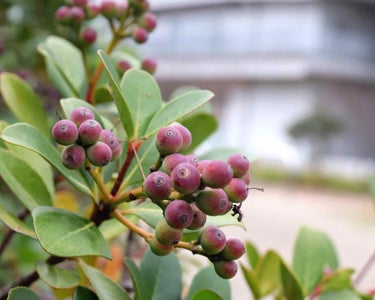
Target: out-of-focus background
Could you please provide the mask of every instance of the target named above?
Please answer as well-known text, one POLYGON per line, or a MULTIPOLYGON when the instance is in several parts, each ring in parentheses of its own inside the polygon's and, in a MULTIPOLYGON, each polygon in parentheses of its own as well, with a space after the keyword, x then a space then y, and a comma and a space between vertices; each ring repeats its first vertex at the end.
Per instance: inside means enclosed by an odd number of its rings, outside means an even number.
MULTIPOLYGON (((252 190, 248 201, 244 203, 246 231, 238 228, 225 228, 229 235, 253 241, 262 252, 272 247, 290 261, 292 256, 294 240, 301 225, 305 225, 323 230, 334 240, 342 266, 360 269, 375 250, 375 202, 370 190, 375 191, 375 0, 159 0, 150 0, 152 11, 157 16, 158 26, 145 45, 137 47, 131 43, 142 56, 155 58, 159 64, 155 75, 165 99, 177 88, 184 86, 195 86, 215 92, 212 107, 219 120, 219 130, 200 148, 199 155, 220 147, 239 149, 248 154, 252 161, 251 172, 253 186, 264 187, 264 193, 252 190)), ((56 9, 63 1, 44 1, 0 0, 0 69, 13 70, 28 80, 45 99, 55 99, 51 106, 56 105, 59 96, 40 71, 43 67, 42 59, 36 55, 35 47, 49 34, 59 32, 51 19, 56 9)), ((251 299, 250 293, 241 274, 231 280, 234 299, 251 299)), ((375 268, 372 268, 359 287, 365 291, 375 287, 375 268)), ((7 116, 4 106, 0 103, 0 116, 7 116)))

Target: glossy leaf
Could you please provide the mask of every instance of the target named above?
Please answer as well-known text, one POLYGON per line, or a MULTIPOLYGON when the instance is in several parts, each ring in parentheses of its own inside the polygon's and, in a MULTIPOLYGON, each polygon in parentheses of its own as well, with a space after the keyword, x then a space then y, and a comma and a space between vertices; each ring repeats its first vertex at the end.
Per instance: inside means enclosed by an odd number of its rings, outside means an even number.
POLYGON ((30 86, 15 74, 3 72, 0 76, 0 91, 6 104, 19 121, 29 123, 37 128, 46 136, 50 136, 50 131, 48 125, 48 118, 43 108, 42 103, 38 96, 34 92, 30 86))
POLYGON ((345 291, 328 292, 321 294, 318 299, 321 300, 361 300, 361 297, 354 292, 350 290, 343 290, 345 291))
POLYGON ((180 299, 182 288, 181 268, 176 255, 172 253, 166 256, 161 257, 154 254, 148 249, 144 255, 141 264, 140 270, 142 281, 146 283, 147 287, 144 291, 144 298, 141 300, 152 300, 180 299))
POLYGON ((41 246, 50 254, 62 257, 70 257, 95 255, 110 258, 110 253, 109 248, 105 240, 95 224, 79 215, 66 210, 52 207, 39 207, 32 212, 34 223, 34 227, 41 246))
POLYGON ((123 289, 116 283, 97 269, 88 265, 81 260, 80 265, 84 273, 87 277, 98 295, 99 299, 104 300, 109 300, 107 299, 116 300, 130 300, 130 298, 126 291, 123 289))
POLYGON ((44 43, 40 44, 38 48, 39 52, 44 56, 46 60, 47 70, 51 79, 54 84, 65 97, 73 96, 81 98, 84 98, 84 93, 87 85, 86 78, 85 69, 82 56, 80 50, 68 41, 62 38, 55 36, 49 36, 44 43))
POLYGON ((37 263, 36 270, 42 280, 46 282, 49 285, 55 288, 62 289, 66 289, 71 288, 78 285, 80 278, 77 272, 71 270, 67 270, 54 266, 44 263, 37 263))
POLYGON ((189 289, 188 294, 186 298, 188 300, 193 300, 194 295, 198 292, 202 290, 209 290, 216 293, 216 294, 221 296, 222 299, 227 300, 231 299, 231 288, 228 280, 226 280, 218 276, 215 272, 214 268, 211 264, 210 266, 204 268, 199 271, 194 277, 189 289))
POLYGON ((133 285, 135 295, 135 299, 145 299, 145 291, 147 288, 147 283, 144 282, 141 276, 141 274, 139 268, 138 268, 133 260, 129 258, 125 258, 125 263, 127 267, 131 277, 133 285))
POLYGON ((217 130, 218 126, 218 122, 216 117, 212 114, 205 112, 199 112, 188 117, 184 119, 180 122, 181 124, 189 129, 193 137, 191 146, 184 152, 189 153, 193 151, 213 133, 217 130))
POLYGON ((336 269, 338 265, 337 259, 333 244, 325 234, 317 230, 314 230, 307 227, 302 227, 299 232, 294 248, 293 265, 292 269, 301 283, 305 296, 311 292, 322 277, 324 268, 336 269))
POLYGON ((253 244, 248 241, 246 242, 245 243, 245 247, 246 251, 247 259, 252 269, 255 269, 257 264, 259 260, 259 253, 255 245, 253 244))
POLYGON ((82 286, 78 286, 74 291, 73 296, 73 300, 97 300, 99 299, 95 293, 89 289, 82 286))
POLYGON ((121 92, 130 110, 134 124, 135 129, 133 138, 142 137, 146 132, 146 128, 156 112, 160 110, 162 104, 162 100, 159 87, 152 75, 142 70, 133 69, 126 72, 123 77, 120 84, 121 92))
POLYGON ((196 292, 191 299, 192 300, 223 300, 223 298, 213 291, 209 290, 201 290, 197 292, 196 292))
POLYGON ((27 236, 36 239, 36 235, 33 229, 24 222, 22 221, 16 216, 10 212, 4 207, 0 204, 0 220, 7 226, 12 230, 16 232, 27 236))
POLYGON ((280 269, 281 279, 283 291, 283 296, 288 300, 302 300, 304 299, 302 287, 298 281, 295 275, 282 260, 280 264, 280 269))
POLYGON ((2 178, 13 192, 26 207, 31 211, 35 208, 45 205, 52 205, 52 200, 53 196, 45 185, 45 183, 38 173, 25 161, 18 155, 0 148, 0 173, 2 178))
POLYGON ((151 120, 146 131, 146 136, 150 136, 155 133, 158 129, 182 118, 193 111, 197 109, 210 100, 214 95, 212 92, 205 90, 197 90, 195 91, 191 91, 184 94, 178 96, 165 104, 154 116, 151 120))
POLYGON ((34 293, 31 289, 24 287, 21 286, 11 289, 8 295, 7 300, 41 300, 38 295, 34 293))
POLYGON ((1 137, 7 142, 21 146, 31 150, 39 154, 51 164, 76 188, 80 191, 85 193, 91 195, 91 192, 84 182, 84 180, 78 175, 76 171, 70 170, 66 168, 62 163, 60 158, 60 154, 46 138, 34 127, 28 124, 24 123, 18 123, 9 126, 6 128, 4 130, 1 137))
POLYGON ((112 88, 114 96, 114 101, 117 107, 119 115, 128 138, 132 139, 134 135, 135 129, 134 121, 127 101, 122 93, 119 83, 117 72, 115 68, 106 53, 102 50, 98 50, 98 54, 102 61, 104 65, 110 81, 112 88))

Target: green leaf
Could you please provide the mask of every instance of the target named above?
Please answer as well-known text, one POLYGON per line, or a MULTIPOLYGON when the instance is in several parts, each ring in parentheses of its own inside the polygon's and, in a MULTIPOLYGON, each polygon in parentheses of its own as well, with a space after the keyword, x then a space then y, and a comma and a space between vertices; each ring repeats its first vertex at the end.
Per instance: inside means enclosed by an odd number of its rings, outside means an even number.
POLYGON ((337 259, 333 244, 327 236, 320 231, 311 229, 307 227, 302 227, 299 232, 294 248, 293 265, 292 269, 301 283, 305 295, 309 295, 322 277, 324 268, 336 269, 338 265, 337 259))
POLYGON ((57 169, 76 189, 89 195, 92 195, 91 191, 86 185, 83 179, 78 175, 76 171, 67 169, 62 163, 60 158, 60 154, 46 138, 34 127, 28 124, 24 123, 18 123, 9 126, 5 128, 2 134, 1 138, 7 142, 21 146, 31 150, 39 154, 57 169))
POLYGON ((191 144, 189 148, 184 153, 190 153, 192 152, 213 133, 217 130, 218 126, 218 122, 216 117, 212 114, 205 112, 201 112, 192 115, 184 119, 180 123, 189 129, 192 134, 193 139, 191 144))
POLYGON ((87 84, 86 79, 85 68, 80 50, 68 41, 62 38, 54 36, 49 36, 44 43, 40 44, 38 48, 39 52, 44 56, 46 60, 47 70, 53 83, 65 97, 73 96, 83 98, 87 84))
POLYGON ((78 286, 75 290, 73 296, 73 300, 97 300, 99 299, 95 293, 89 289, 82 286, 78 286))
POLYGON ((134 126, 134 121, 128 104, 122 93, 120 88, 119 83, 117 72, 115 68, 106 53, 102 50, 98 50, 98 54, 102 61, 104 65, 109 78, 111 83, 112 88, 114 95, 114 101, 117 107, 119 115, 126 133, 128 138, 131 139, 133 138, 135 130, 134 126))
POLYGON ((261 294, 259 286, 259 283, 254 271, 251 270, 246 267, 242 264, 240 264, 241 269, 249 288, 253 295, 254 299, 259 299, 261 298, 261 294))
POLYGON ((347 289, 351 287, 352 285, 351 275, 354 273, 354 269, 342 269, 338 270, 332 271, 325 274, 319 284, 321 287, 322 291, 326 292, 327 291, 337 291, 347 289))
POLYGON ((163 218, 162 209, 161 211, 160 207, 153 203, 149 202, 146 202, 139 205, 126 209, 126 213, 130 215, 134 215, 146 222, 151 227, 155 228, 159 220, 163 218))
POLYGON ((181 268, 176 255, 172 253, 166 256, 161 257, 154 254, 148 249, 144 255, 142 260, 140 269, 142 280, 143 282, 147 283, 147 288, 144 292, 144 298, 141 300, 152 300, 180 299, 182 288, 181 268))
POLYGON ((19 121, 29 123, 37 128, 46 136, 50 136, 50 130, 48 126, 48 119, 42 105, 41 101, 33 91, 31 87, 15 74, 3 72, 0 76, 0 90, 3 96, 5 102, 9 108, 19 121))
POLYGON ((304 298, 302 288, 297 279, 295 275, 281 259, 280 268, 281 279, 283 290, 283 296, 288 300, 303 300, 304 298))
POLYGON ((186 299, 189 300, 195 299, 193 297, 198 291, 203 290, 210 290, 221 296, 225 300, 231 300, 231 290, 230 286, 229 281, 224 279, 220 277, 216 274, 212 265, 209 266, 204 268, 199 271, 194 277, 189 289, 186 299))
POLYGON ((318 299, 321 300, 361 300, 361 297, 359 296, 354 292, 350 290, 342 290, 344 291, 340 291, 332 292, 334 291, 323 293, 321 294, 318 299))
POLYGON ((31 300, 40 300, 40 299, 37 294, 34 293, 31 289, 24 287, 20 287, 22 286, 11 289, 8 295, 7 300, 26 300, 24 299, 31 300))
POLYGON ((245 247, 246 251, 247 259, 252 269, 255 269, 257 264, 259 260, 259 253, 255 245, 252 243, 248 241, 246 242, 245 243, 245 247))
POLYGON ((201 290, 197 292, 196 292, 191 299, 192 300, 223 300, 223 298, 213 291, 209 290, 201 290))
POLYGON ((268 251, 263 257, 259 259, 254 272, 256 278, 258 282, 258 286, 260 294, 262 297, 267 295, 275 290, 279 286, 280 282, 280 257, 276 252, 272 251, 268 251))
POLYGON ((54 266, 44 263, 38 263, 36 266, 36 270, 42 280, 46 282, 49 285, 55 288, 62 289, 66 289, 71 288, 78 285, 80 279, 79 274, 75 271, 67 270, 54 266))
POLYGON ((139 268, 138 268, 133 260, 129 258, 125 258, 125 264, 127 267, 131 277, 134 289, 135 297, 135 299, 145 299, 145 294, 144 296, 145 291, 147 288, 147 283, 143 282, 139 268))
POLYGON ((162 105, 162 100, 159 87, 152 75, 142 70, 133 69, 126 72, 123 77, 120 84, 121 92, 131 112, 134 123, 135 129, 133 137, 136 139, 145 135, 147 126, 157 111, 159 111, 162 105))
POLYGON ((31 211, 37 207, 45 205, 52 205, 53 196, 48 189, 37 171, 36 171, 25 161, 18 155, 0 148, 0 173, 2 178, 13 192, 26 207, 31 211))
POLYGON ((94 91, 94 95, 95 103, 98 104, 109 102, 113 100, 112 95, 110 92, 109 87, 108 85, 99 85, 101 86, 97 86, 94 91))
POLYGON ((100 300, 109 300, 107 299, 116 300, 130 300, 130 298, 126 291, 99 270, 95 268, 88 265, 81 260, 80 262, 80 266, 94 288, 100 300))
POLYGON ((197 90, 195 91, 191 91, 184 94, 178 96, 165 104, 154 116, 151 120, 146 131, 145 136, 150 136, 155 133, 158 129, 182 118, 191 112, 197 109, 210 100, 214 95, 212 92, 205 90, 197 90))
POLYGON ((6 210, 7 209, 0 204, 0 220, 12 230, 16 232, 27 236, 36 239, 36 235, 33 229, 25 223, 23 222, 16 216, 10 212, 6 210))
POLYGON ((34 223, 34 227, 41 246, 50 254, 62 257, 70 257, 95 255, 107 258, 111 257, 108 245, 100 232, 94 223, 83 217, 70 211, 52 207, 39 207, 32 212, 34 223))

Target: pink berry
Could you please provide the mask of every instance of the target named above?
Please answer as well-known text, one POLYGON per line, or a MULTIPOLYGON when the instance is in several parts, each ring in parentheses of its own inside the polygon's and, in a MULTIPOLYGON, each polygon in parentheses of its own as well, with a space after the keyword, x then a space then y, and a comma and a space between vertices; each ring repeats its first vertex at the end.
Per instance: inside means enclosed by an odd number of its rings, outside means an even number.
POLYGON ((77 126, 81 126, 80 125, 83 121, 91 119, 95 119, 94 113, 88 108, 86 107, 77 107, 73 109, 71 113, 70 118, 77 126))
POLYGON ((229 164, 223 161, 219 160, 212 160, 205 166, 202 172, 202 179, 204 184, 210 187, 215 188, 220 188, 226 186, 230 182, 233 177, 233 171, 229 165, 229 164))
POLYGON ((88 0, 72 0, 72 4, 75 6, 79 6, 84 7, 88 4, 88 0))
POLYGON ((84 145, 89 145, 93 144, 98 140, 100 136, 102 131, 102 127, 99 122, 95 121, 97 120, 90 119, 83 122, 82 122, 78 129, 79 137, 79 142, 84 145))
POLYGON ((117 66, 116 64, 118 70, 120 73, 124 73, 128 70, 132 68, 132 65, 126 60, 120 60, 119 62, 118 60, 117 66))
POLYGON ((63 119, 56 122, 52 129, 52 135, 57 142, 62 145, 68 145, 72 144, 76 142, 78 138, 78 129, 76 125, 71 121, 67 119, 63 119))
POLYGON ((226 242, 226 237, 223 231, 222 231, 217 227, 213 225, 208 226, 202 230, 198 238, 198 241, 201 245, 205 253, 209 255, 214 255, 219 253, 224 249, 226 242))
POLYGON ((234 277, 236 274, 238 270, 238 266, 236 262, 234 261, 216 261, 218 262, 214 262, 214 267, 216 274, 225 279, 229 279, 234 277))
POLYGON ((195 202, 198 208, 206 214, 209 215, 215 216, 219 215, 223 215, 229 212, 231 208, 232 204, 229 200, 227 195, 223 189, 214 189, 206 187, 205 189, 198 192, 195 202))
POLYGON ((183 194, 190 194, 196 191, 200 187, 201 183, 200 175, 196 167, 188 163, 180 163, 175 167, 171 173, 171 178, 173 187, 178 191, 183 194))
POLYGON ((72 19, 78 22, 84 21, 85 13, 82 7, 74 6, 70 8, 71 12, 72 19))
POLYGON ((241 240, 240 240, 236 238, 232 238, 228 239, 224 248, 221 254, 224 259, 228 261, 239 259, 245 252, 245 247, 241 240))
POLYGON ((183 154, 177 153, 172 153, 174 154, 170 154, 165 157, 162 162, 161 170, 167 173, 167 174, 171 174, 171 173, 175 167, 181 163, 186 162, 187 162, 186 158, 183 154))
POLYGON ((86 152, 88 160, 94 165, 99 166, 104 166, 108 164, 111 161, 112 157, 112 151, 108 145, 102 142, 99 141, 97 142, 86 149, 86 152))
POLYGON ((55 18, 60 22, 65 24, 69 23, 72 19, 72 16, 71 12, 70 7, 66 6, 60 6, 57 10, 55 14, 55 18))
POLYGON ((87 44, 92 44, 96 41, 97 35, 97 31, 95 29, 91 28, 88 27, 83 30, 81 34, 81 39, 87 44))
POLYGON ((78 145, 74 144, 69 146, 65 147, 61 153, 61 158, 62 162, 66 168, 71 169, 77 169, 81 168, 84 164, 86 157, 84 148, 78 145))
POLYGON ((248 161, 247 157, 241 154, 234 154, 230 156, 227 161, 228 163, 231 167, 233 171, 234 175, 232 176, 239 178, 240 178, 246 175, 246 173, 248 173, 250 166, 249 159, 248 161))
POLYGON ((101 10, 101 6, 98 4, 94 2, 89 2, 86 7, 86 15, 88 19, 92 19, 99 15, 99 14, 101 10))
POLYGON ((233 178, 228 185, 227 185, 223 188, 226 193, 227 194, 230 201, 236 203, 240 203, 247 199, 248 193, 248 187, 247 185, 242 179, 238 178, 233 178))
POLYGON ((173 200, 173 201, 169 203, 164 212, 164 216, 167 222, 170 226, 174 228, 181 229, 188 227, 191 223, 193 219, 193 210, 190 205, 186 201, 182 200, 173 200))
POLYGON ((155 60, 151 58, 145 58, 141 63, 141 69, 142 69, 151 74, 154 74, 156 70, 157 66, 157 64, 155 60))
POLYGON ((148 34, 147 30, 141 27, 136 26, 133 30, 132 35, 134 41, 140 44, 145 43, 148 38, 148 34))
POLYGON ((146 13, 142 15, 139 21, 139 25, 144 28, 149 32, 151 32, 156 28, 157 24, 157 20, 155 15, 149 12, 146 12, 146 13))
POLYGON ((179 125, 175 125, 171 126, 173 127, 179 131, 182 136, 183 140, 183 143, 181 148, 180 151, 183 151, 189 148, 192 142, 192 135, 189 129, 182 125, 178 124, 179 125))
POLYGON ((167 126, 162 128, 157 132, 155 143, 158 150, 161 155, 166 155, 178 152, 181 148, 183 144, 183 140, 182 136, 179 131, 171 126, 167 126))
POLYGON ((172 191, 172 186, 170 178, 167 174, 161 171, 156 171, 151 173, 146 177, 146 178, 143 184, 143 189, 147 196, 153 200, 159 201, 160 200, 167 199, 172 191))
POLYGON ((118 13, 117 10, 117 1, 113 0, 102 0, 101 9, 101 11, 102 15, 109 19, 114 18, 116 17, 118 13))

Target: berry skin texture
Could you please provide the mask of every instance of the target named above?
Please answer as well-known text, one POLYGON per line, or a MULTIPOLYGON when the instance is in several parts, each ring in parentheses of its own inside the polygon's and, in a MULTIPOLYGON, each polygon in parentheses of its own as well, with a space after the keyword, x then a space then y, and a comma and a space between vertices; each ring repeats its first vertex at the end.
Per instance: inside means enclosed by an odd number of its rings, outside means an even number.
POLYGON ((173 187, 179 192, 183 194, 190 194, 196 191, 201 185, 201 181, 199 172, 196 167, 188 163, 180 163, 175 167, 171 173, 171 178, 173 187))
POLYGON ((165 219, 170 226, 174 228, 181 229, 188 227, 191 223, 193 219, 193 210, 189 204, 183 200, 175 200, 171 202, 170 202, 166 208, 164 212, 164 215, 165 219))
POLYGON ((56 122, 52 129, 52 135, 57 142, 62 145, 68 145, 72 144, 76 142, 78 138, 78 129, 76 125, 71 121, 67 119, 63 119, 56 122))
POLYGON ((192 230, 196 230, 201 228, 205 225, 207 217, 206 214, 201 211, 195 204, 196 203, 192 203, 191 205, 193 212, 193 218, 192 222, 187 228, 187 229, 192 230))
POLYGON ((237 178, 240 178, 244 176, 248 173, 250 167, 250 163, 246 156, 245 156, 241 154, 234 154, 230 156, 227 161, 228 163, 231 167, 233 171, 233 176, 237 178))
POLYGON ((112 157, 112 151, 111 149, 108 145, 103 142, 97 141, 99 142, 97 142, 86 149, 86 152, 88 160, 94 165, 99 166, 104 166, 108 164, 111 161, 112 157))
POLYGON ((248 187, 246 183, 242 179, 238 178, 233 178, 228 185, 224 187, 224 190, 228 196, 229 200, 230 201, 234 203, 240 203, 247 199, 248 193, 248 187))
POLYGON ((173 248, 173 246, 171 245, 164 245, 159 242, 154 235, 149 242, 150 248, 150 250, 156 255, 161 256, 165 256, 172 252, 173 248))
POLYGON ((221 188, 225 186, 230 182, 233 177, 233 171, 229 165, 229 164, 223 161, 219 160, 212 160, 204 167, 202 173, 202 177, 203 183, 207 186, 214 188, 221 188))
POLYGON ((245 253, 245 247, 243 243, 239 239, 235 238, 232 238, 228 239, 224 248, 221 254, 224 260, 230 261, 238 259, 245 253))
POLYGON ((204 190, 200 191, 196 196, 195 202, 198 208, 203 212, 208 215, 215 216, 219 215, 223 215, 229 212, 232 206, 232 204, 229 200, 227 195, 223 189, 214 189, 206 187, 204 190))
POLYGON ((154 201, 159 201, 165 199, 167 199, 172 191, 172 186, 170 178, 167 174, 161 171, 157 171, 150 173, 146 178, 143 184, 143 189, 147 196, 153 200, 154 201))
POLYGON ((213 225, 208 226, 202 230, 198 238, 198 242, 201 244, 202 248, 207 255, 214 255, 220 253, 224 248, 226 244, 226 237, 223 231, 222 231, 217 227, 213 225))
POLYGON ((136 27, 133 29, 132 36, 134 40, 134 41, 140 44, 144 43, 146 42, 148 38, 148 34, 147 30, 141 27, 136 27))
POLYGON ((86 158, 85 152, 84 148, 78 145, 77 146, 76 144, 65 147, 61 153, 61 158, 62 162, 66 168, 71 169, 78 169, 83 166, 86 158))
POLYGON ((173 125, 173 127, 179 131, 182 136, 183 140, 183 143, 181 148, 180 151, 183 151, 189 148, 192 142, 192 135, 190 131, 185 126, 181 125, 173 125))
POLYGON ((96 118, 95 117, 94 114, 89 108, 85 107, 77 107, 73 109, 70 116, 70 120, 72 121, 79 127, 83 121, 96 118))
POLYGON ((186 157, 183 155, 179 153, 174 153, 169 155, 164 158, 162 163, 161 170, 167 173, 167 174, 171 174, 171 173, 176 166, 181 163, 187 162, 186 157))
POLYGON ((163 244, 164 245, 171 246, 177 244, 180 240, 182 236, 183 232, 181 229, 177 229, 170 226, 165 219, 161 219, 157 224, 155 230, 155 236, 159 243, 163 244))
POLYGON ((234 261, 217 261, 219 262, 214 262, 214 268, 217 275, 225 279, 229 279, 234 277, 236 274, 238 270, 238 266, 236 262, 234 261))
POLYGON ((158 151, 161 155, 166 155, 174 153, 177 153, 181 148, 183 143, 183 139, 182 136, 177 129, 176 129, 171 126, 167 126, 162 128, 157 132, 155 143, 156 147, 158 151))
POLYGON ((83 122, 81 124, 78 129, 79 137, 79 142, 83 144, 84 145, 89 145, 93 144, 98 140, 100 136, 102 131, 102 127, 98 121, 91 119, 83 122))

